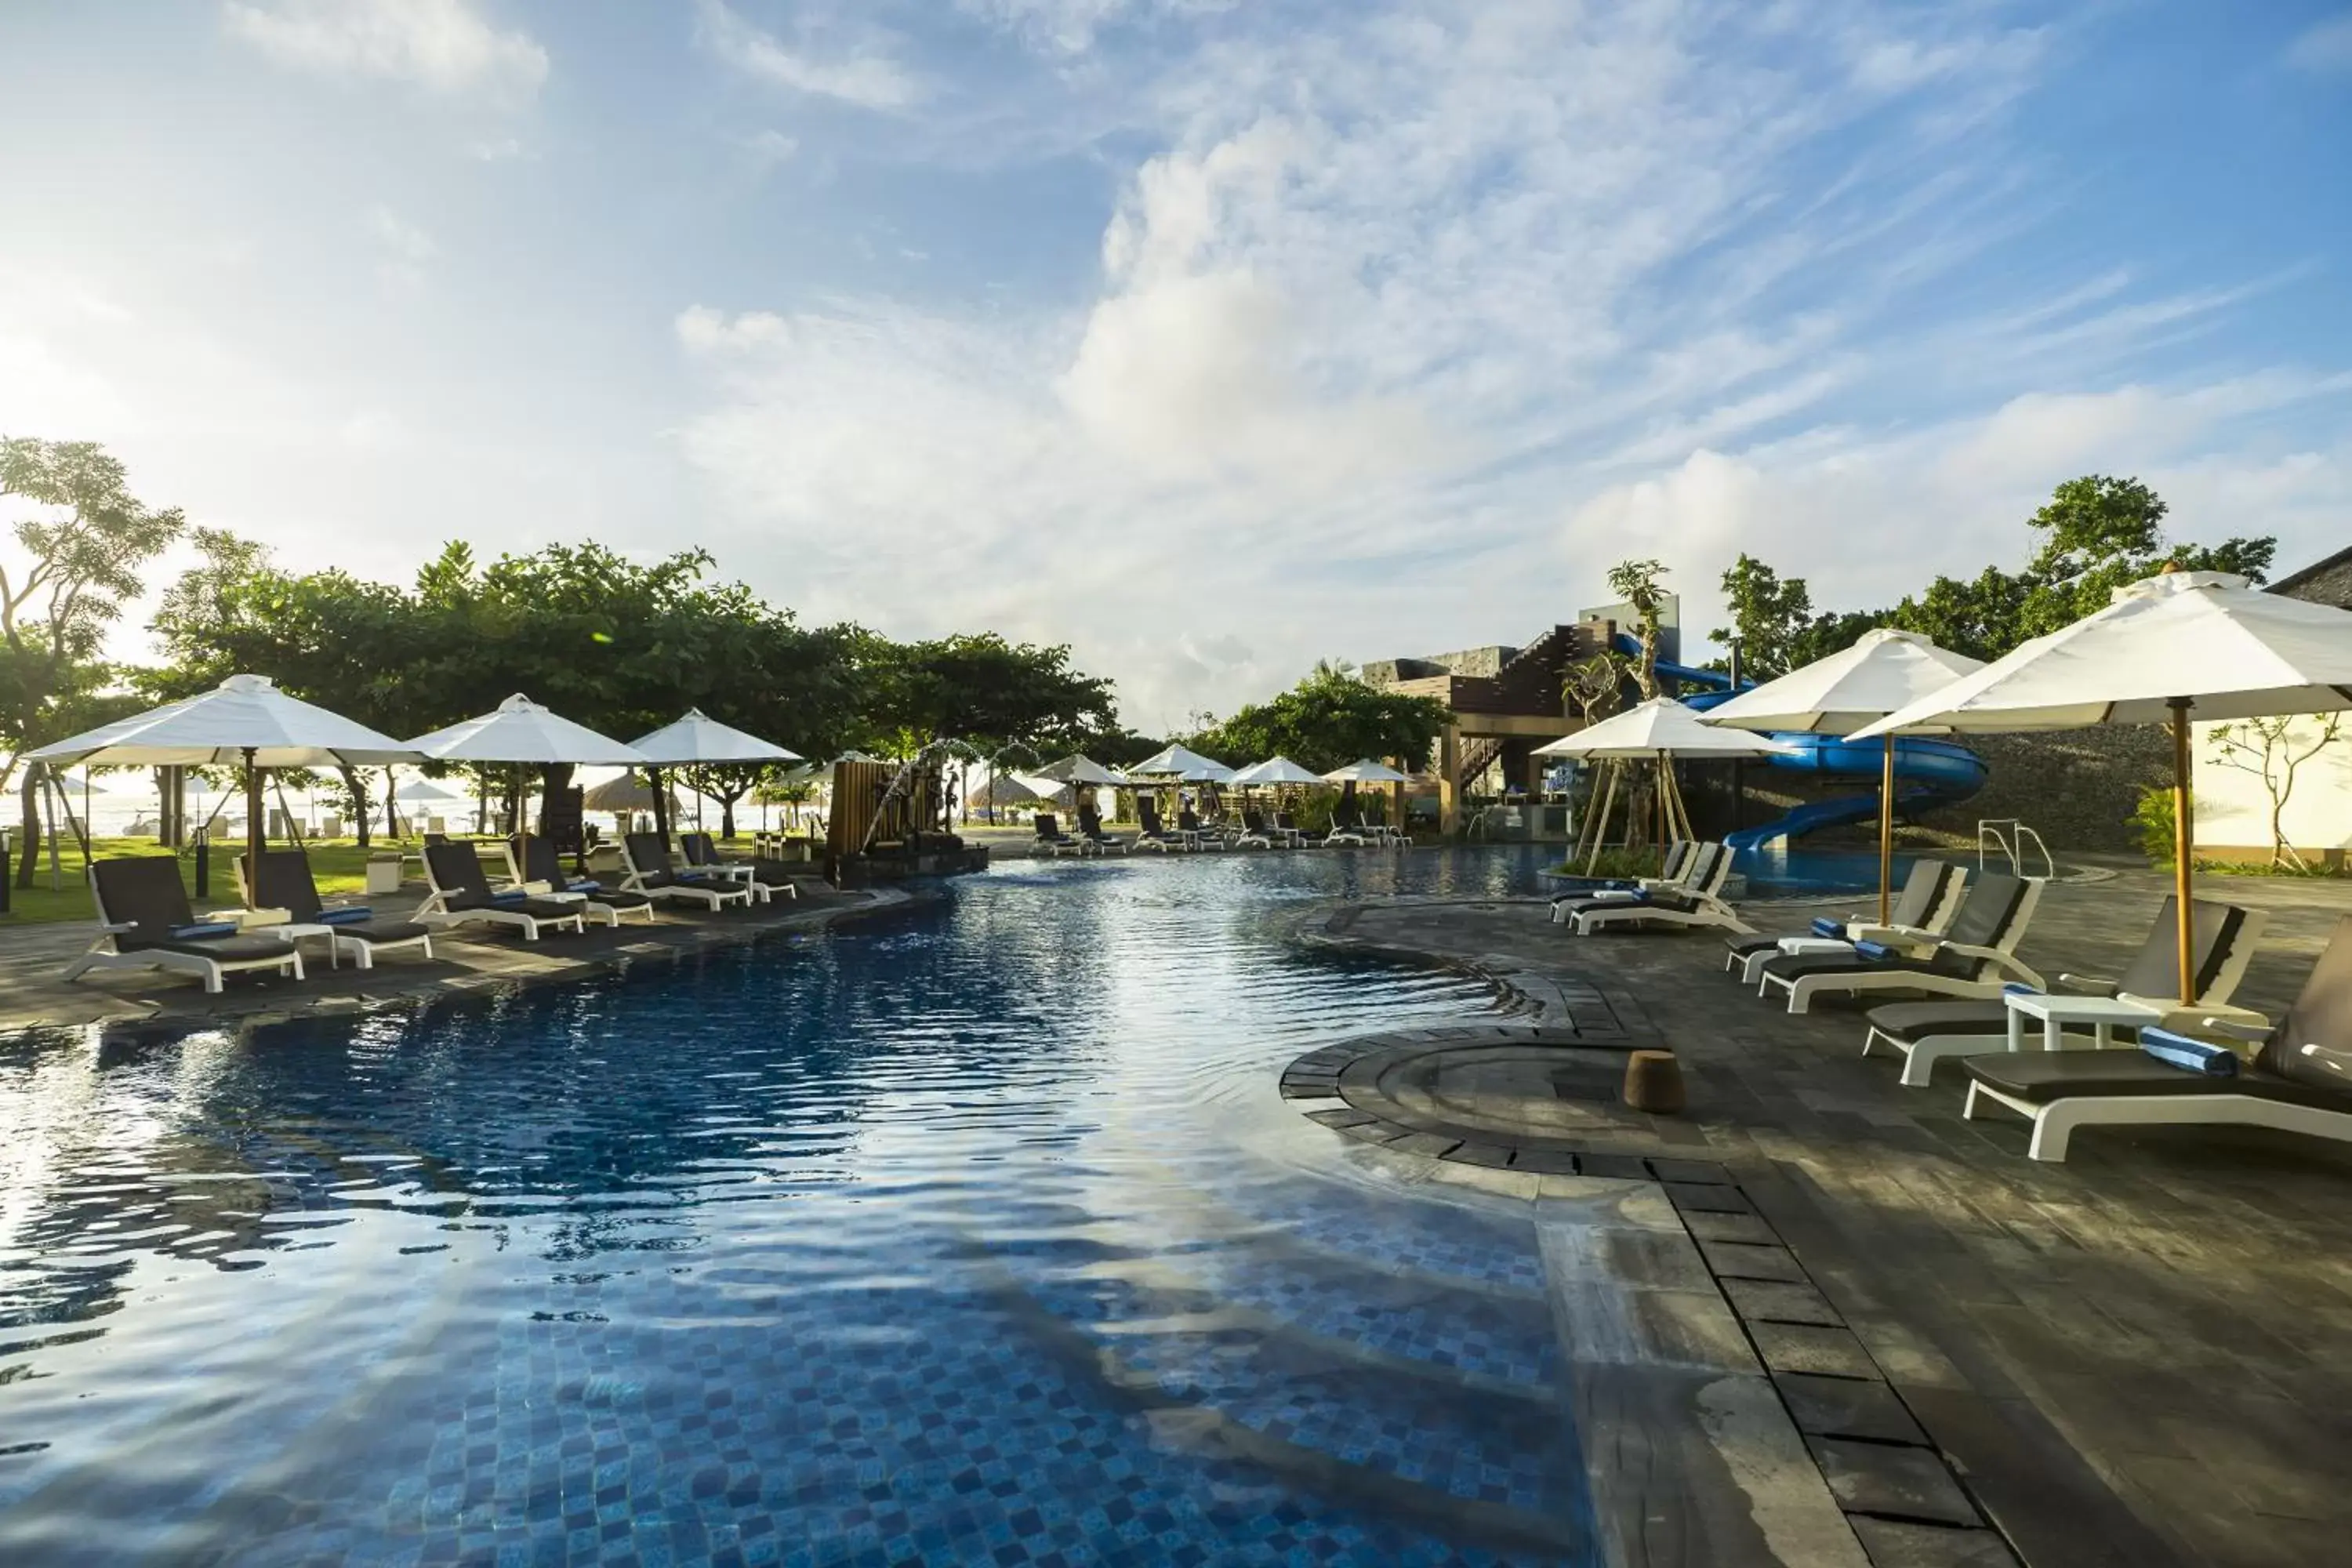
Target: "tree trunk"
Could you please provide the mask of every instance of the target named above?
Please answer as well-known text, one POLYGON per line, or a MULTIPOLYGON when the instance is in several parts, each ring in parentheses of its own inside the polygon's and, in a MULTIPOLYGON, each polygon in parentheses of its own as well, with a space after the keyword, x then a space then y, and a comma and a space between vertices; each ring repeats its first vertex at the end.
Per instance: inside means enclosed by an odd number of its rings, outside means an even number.
POLYGON ((357 847, 362 850, 368 849, 371 842, 371 805, 364 773, 354 767, 339 765, 338 770, 350 798, 357 847))
POLYGON ((647 768, 646 774, 650 787, 655 829, 667 842, 671 830, 668 792, 663 772, 660 768, 647 768))
POLYGON ((398 809, 396 800, 396 774, 392 767, 387 766, 384 771, 386 774, 386 785, 385 805, 386 809, 385 832, 388 838, 397 839, 400 836, 398 809))
POLYGON ((569 763, 548 764, 543 770, 541 812, 541 826, 558 817, 560 803, 564 794, 569 788, 575 771, 575 765, 569 763))
POLYGON ((21 784, 22 821, 16 886, 29 890, 35 884, 35 868, 43 832, 40 815, 39 787, 45 763, 26 763, 21 784))
POLYGON ((723 840, 732 841, 736 836, 734 811, 737 796, 732 795, 720 796, 721 813, 721 826, 720 836, 723 840))

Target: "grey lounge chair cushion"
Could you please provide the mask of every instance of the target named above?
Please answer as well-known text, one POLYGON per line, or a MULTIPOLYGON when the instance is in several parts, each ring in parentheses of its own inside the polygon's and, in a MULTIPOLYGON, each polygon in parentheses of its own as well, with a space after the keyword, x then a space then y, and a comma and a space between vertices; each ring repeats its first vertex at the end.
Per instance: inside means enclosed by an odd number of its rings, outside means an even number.
MULTIPOLYGON (((1871 1009, 1866 1016, 1868 1024, 1878 1032, 1906 1043, 1937 1035, 2005 1035, 2010 1009, 2001 999, 1957 999, 1945 1001, 1893 1004, 1871 1009)), ((2030 1029, 2038 1038, 2041 1024, 2033 1020, 2030 1029)))
POLYGON ((2016 1052, 1967 1059, 1964 1065, 1971 1077, 2000 1093, 2038 1105, 2070 1097, 2148 1097, 2227 1093, 2352 1113, 2352 1089, 2335 1084, 2300 1081, 2252 1065, 2231 1078, 2218 1078, 2177 1068, 2140 1051, 2016 1052))
POLYGON ((388 944, 406 942, 431 935, 430 928, 412 921, 385 919, 380 919, 359 922, 337 924, 333 929, 338 936, 352 938, 370 944, 388 944))
POLYGON ((269 958, 284 958, 289 951, 289 943, 278 938, 243 936, 180 940, 163 935, 151 937, 129 931, 119 936, 115 944, 118 952, 159 951, 200 955, 225 964, 269 958))

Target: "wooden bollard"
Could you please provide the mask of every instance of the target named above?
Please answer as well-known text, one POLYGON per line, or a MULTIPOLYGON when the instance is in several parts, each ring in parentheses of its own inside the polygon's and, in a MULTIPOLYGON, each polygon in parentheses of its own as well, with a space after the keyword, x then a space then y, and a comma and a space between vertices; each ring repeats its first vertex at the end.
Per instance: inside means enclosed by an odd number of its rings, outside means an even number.
POLYGON ((1673 1114, 1685 1109, 1685 1089, 1677 1059, 1671 1050, 1638 1049, 1629 1053, 1622 1089, 1622 1099, 1631 1109, 1656 1114, 1673 1114))

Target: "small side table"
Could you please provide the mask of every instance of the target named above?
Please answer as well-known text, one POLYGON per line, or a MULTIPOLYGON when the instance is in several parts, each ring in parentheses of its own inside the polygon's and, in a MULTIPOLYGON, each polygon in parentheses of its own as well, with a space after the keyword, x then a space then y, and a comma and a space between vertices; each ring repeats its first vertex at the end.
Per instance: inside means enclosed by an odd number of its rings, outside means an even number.
POLYGON ((2029 994, 2013 992, 2006 994, 2009 1049, 2015 1052, 2024 1050, 2024 1027, 2027 1017, 2042 1020, 2044 1050, 2063 1049, 2064 1026, 2069 1024, 2090 1024, 2096 1048, 2112 1048, 2116 1027, 2154 1025, 2161 1022, 2162 1014, 2138 1002, 2098 996, 2029 994))
MULTIPOLYGON (((247 927, 245 934, 274 936, 283 941, 289 946, 296 946, 304 939, 313 937, 332 937, 335 927, 321 923, 299 923, 286 921, 247 927)), ((329 940, 331 968, 340 968, 340 952, 336 944, 329 940)))
POLYGON ((1839 939, 1808 937, 1781 938, 1778 944, 1780 952, 1793 955, 1835 953, 1854 951, 1853 942, 1839 939))

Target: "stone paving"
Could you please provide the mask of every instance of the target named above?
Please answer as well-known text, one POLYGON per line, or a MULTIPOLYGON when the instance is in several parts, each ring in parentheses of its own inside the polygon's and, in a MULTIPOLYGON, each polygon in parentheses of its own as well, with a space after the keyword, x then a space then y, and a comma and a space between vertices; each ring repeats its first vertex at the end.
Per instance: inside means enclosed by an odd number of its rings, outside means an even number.
MULTIPOLYGON (((1466 1180, 1647 1177, 1663 1185, 1874 1563, 2010 1563, 2041 1565, 2287 1564, 2337 1560, 2352 1518, 2352 1150, 2258 1130, 2157 1128, 2086 1131, 2061 1166, 2025 1161, 2023 1121, 1960 1121, 1957 1068, 1926 1089, 1902 1089, 1886 1058, 1862 1058, 1857 1011, 1793 1016, 1754 999, 1720 970, 1722 944, 1709 935, 1569 937, 1533 902, 1400 900, 1318 910, 1301 929, 1311 942, 1441 957, 1487 971, 1520 998, 1519 1021, 1443 1041, 1386 1037, 1315 1053, 1295 1066, 1284 1091, 1340 1133, 1457 1166, 1466 1180), (1610 1063, 1629 1046, 1675 1048, 1691 1099, 1683 1116, 1643 1117, 1609 1100, 1610 1063)), ((2044 973, 2117 973, 2168 889, 2161 878, 2126 869, 2051 887, 2021 955, 2044 973)), ((2352 900, 2344 884, 2214 877, 2199 891, 2271 910, 2274 918, 2239 1001, 2276 1012, 2352 900)), ((1819 907, 1749 910, 1760 926, 1801 929, 1819 907)))

